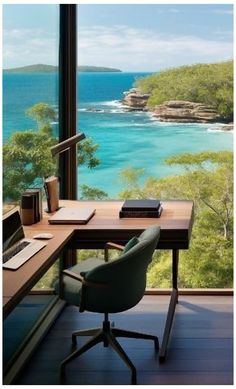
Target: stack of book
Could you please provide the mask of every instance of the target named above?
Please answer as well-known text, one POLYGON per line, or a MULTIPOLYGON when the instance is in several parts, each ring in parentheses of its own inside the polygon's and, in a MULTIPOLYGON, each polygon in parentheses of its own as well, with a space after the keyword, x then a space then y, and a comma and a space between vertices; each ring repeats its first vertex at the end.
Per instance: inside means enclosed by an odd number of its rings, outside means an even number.
POLYGON ((121 209, 119 214, 120 218, 158 218, 161 216, 162 210, 161 202, 158 200, 152 200, 147 199, 143 200, 126 200, 123 205, 121 209))
POLYGON ((36 223, 42 219, 42 192, 41 188, 28 188, 23 194, 21 200, 21 216, 23 216, 23 220, 22 223, 23 225, 32 224, 36 223))
POLYGON ((35 203, 34 210, 35 222, 37 222, 41 220, 42 218, 42 192, 41 188, 29 188, 28 190, 27 188, 25 193, 26 193, 34 197, 34 205, 35 203))

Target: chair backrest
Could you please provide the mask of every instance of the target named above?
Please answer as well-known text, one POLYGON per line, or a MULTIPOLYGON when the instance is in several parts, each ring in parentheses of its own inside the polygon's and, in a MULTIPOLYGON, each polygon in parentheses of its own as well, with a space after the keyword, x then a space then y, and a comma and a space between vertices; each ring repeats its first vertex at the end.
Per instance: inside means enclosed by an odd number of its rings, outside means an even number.
POLYGON ((123 252, 121 256, 117 259, 99 266, 86 273, 85 280, 99 283, 105 283, 109 287, 102 288, 98 288, 87 286, 84 292, 83 300, 84 302, 84 309, 89 311, 105 313, 109 313, 120 312, 129 309, 137 304, 143 296, 146 286, 146 276, 147 268, 152 259, 153 253, 157 246, 160 235, 160 227, 156 226, 150 226, 138 237, 138 243, 131 248, 127 252, 123 252))

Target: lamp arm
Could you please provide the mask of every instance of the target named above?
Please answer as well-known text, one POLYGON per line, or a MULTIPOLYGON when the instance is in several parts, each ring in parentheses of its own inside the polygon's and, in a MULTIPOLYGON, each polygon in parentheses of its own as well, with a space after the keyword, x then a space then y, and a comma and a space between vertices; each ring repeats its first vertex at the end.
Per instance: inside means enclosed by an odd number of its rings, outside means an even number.
POLYGON ((64 152, 72 147, 82 140, 86 138, 85 134, 83 133, 79 133, 75 135, 59 143, 58 143, 50 148, 51 152, 51 153, 53 157, 58 154, 64 152))

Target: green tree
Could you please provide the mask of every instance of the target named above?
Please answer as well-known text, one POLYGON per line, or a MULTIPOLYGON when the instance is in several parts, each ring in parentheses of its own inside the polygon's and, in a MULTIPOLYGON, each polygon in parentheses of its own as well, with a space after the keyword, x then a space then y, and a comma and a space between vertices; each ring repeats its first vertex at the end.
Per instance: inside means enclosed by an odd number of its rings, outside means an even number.
POLYGON ((41 102, 42 103, 38 103, 26 110, 26 114, 30 117, 37 122, 38 126, 39 129, 43 127, 45 125, 49 125, 53 120, 54 122, 57 118, 57 114, 55 110, 52 107, 45 103, 41 102))
POLYGON ((96 200, 100 200, 108 198, 108 196, 106 192, 100 189, 95 187, 91 187, 87 185, 83 184, 82 186, 81 184, 81 199, 96 200))
POLYGON ((90 169, 94 168, 100 164, 100 162, 99 158, 95 156, 95 154, 100 145, 96 144, 95 144, 91 138, 86 138, 83 142, 78 144, 77 148, 78 152, 78 165, 87 165, 90 169))
MULTIPOLYGON (((25 112, 36 121, 38 130, 19 131, 15 132, 7 142, 3 146, 3 197, 5 201, 9 199, 16 202, 27 187, 42 185, 42 178, 55 174, 57 170, 55 161, 52 159, 50 147, 57 143, 57 139, 53 133, 53 129, 50 123, 57 118, 56 111, 51 107, 44 103, 38 103, 25 112)), ((100 161, 95 154, 99 145, 93 143, 92 139, 88 138, 78 145, 78 161, 79 165, 84 165, 93 168, 99 165, 100 161)), ((89 196, 98 197, 102 195, 102 191, 96 188, 86 187, 85 193, 89 196)), ((105 196, 105 191, 102 196, 105 196)))
POLYGON ((148 101, 148 106, 152 108, 169 100, 183 100, 206 104, 214 107, 222 121, 229 122, 233 120, 233 61, 226 61, 221 63, 209 64, 200 64, 188 66, 183 66, 173 69, 165 70, 155 74, 138 79, 134 85, 143 92, 151 94, 148 101))
POLYGON ((233 212, 233 162, 232 153, 226 151, 221 153, 213 152, 203 152, 195 154, 184 154, 170 158, 165 162, 170 165, 177 164, 185 167, 186 172, 182 178, 183 183, 185 188, 189 188, 185 192, 188 197, 191 196, 194 200, 196 204, 200 209, 204 208, 211 213, 214 220, 214 225, 217 226, 226 240, 232 234, 233 212))
MULTIPOLYGON (((159 179, 153 178, 148 178, 142 187, 139 183, 140 178, 136 175, 136 182, 133 186, 133 191, 130 185, 122 191, 121 197, 135 198, 138 193, 139 198, 184 199, 194 200, 195 215, 190 247, 188 251, 180 251, 180 262, 179 283, 181 287, 207 288, 212 287, 232 287, 233 279, 233 154, 229 152, 204 152, 194 154, 183 154, 169 158, 166 162, 170 165, 179 164, 183 169, 184 173, 159 179)), ((148 273, 148 287, 170 287, 171 261, 170 253, 161 251, 155 254, 148 273)))
POLYGON ((10 199, 14 201, 19 200, 21 195, 27 187, 38 183, 38 180, 44 176, 48 176, 55 173, 55 164, 51 157, 50 148, 56 141, 52 133, 49 135, 48 131, 45 133, 42 128, 36 132, 34 131, 15 132, 7 143, 3 145, 3 196, 4 200, 10 199))
POLYGON ((119 173, 119 178, 125 188, 119 195, 119 198, 127 199, 132 197, 133 195, 137 199, 142 198, 143 194, 140 181, 144 173, 145 169, 141 168, 129 168, 131 167, 124 169, 119 173))

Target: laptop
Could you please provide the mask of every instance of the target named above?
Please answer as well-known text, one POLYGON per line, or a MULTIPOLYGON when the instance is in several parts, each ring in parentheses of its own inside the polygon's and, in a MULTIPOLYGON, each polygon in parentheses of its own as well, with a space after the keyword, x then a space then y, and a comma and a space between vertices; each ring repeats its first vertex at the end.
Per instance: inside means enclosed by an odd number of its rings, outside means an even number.
POLYGON ((48 219, 49 224, 87 224, 90 219, 92 218, 95 213, 95 209, 93 208, 74 208, 64 207, 60 209, 52 216, 48 219))
POLYGON ((32 239, 26 239, 24 233, 23 227, 21 221, 19 211, 15 211, 3 220, 3 268, 11 270, 17 270, 21 266, 39 251, 44 247, 45 247, 47 243, 39 241, 32 239))

